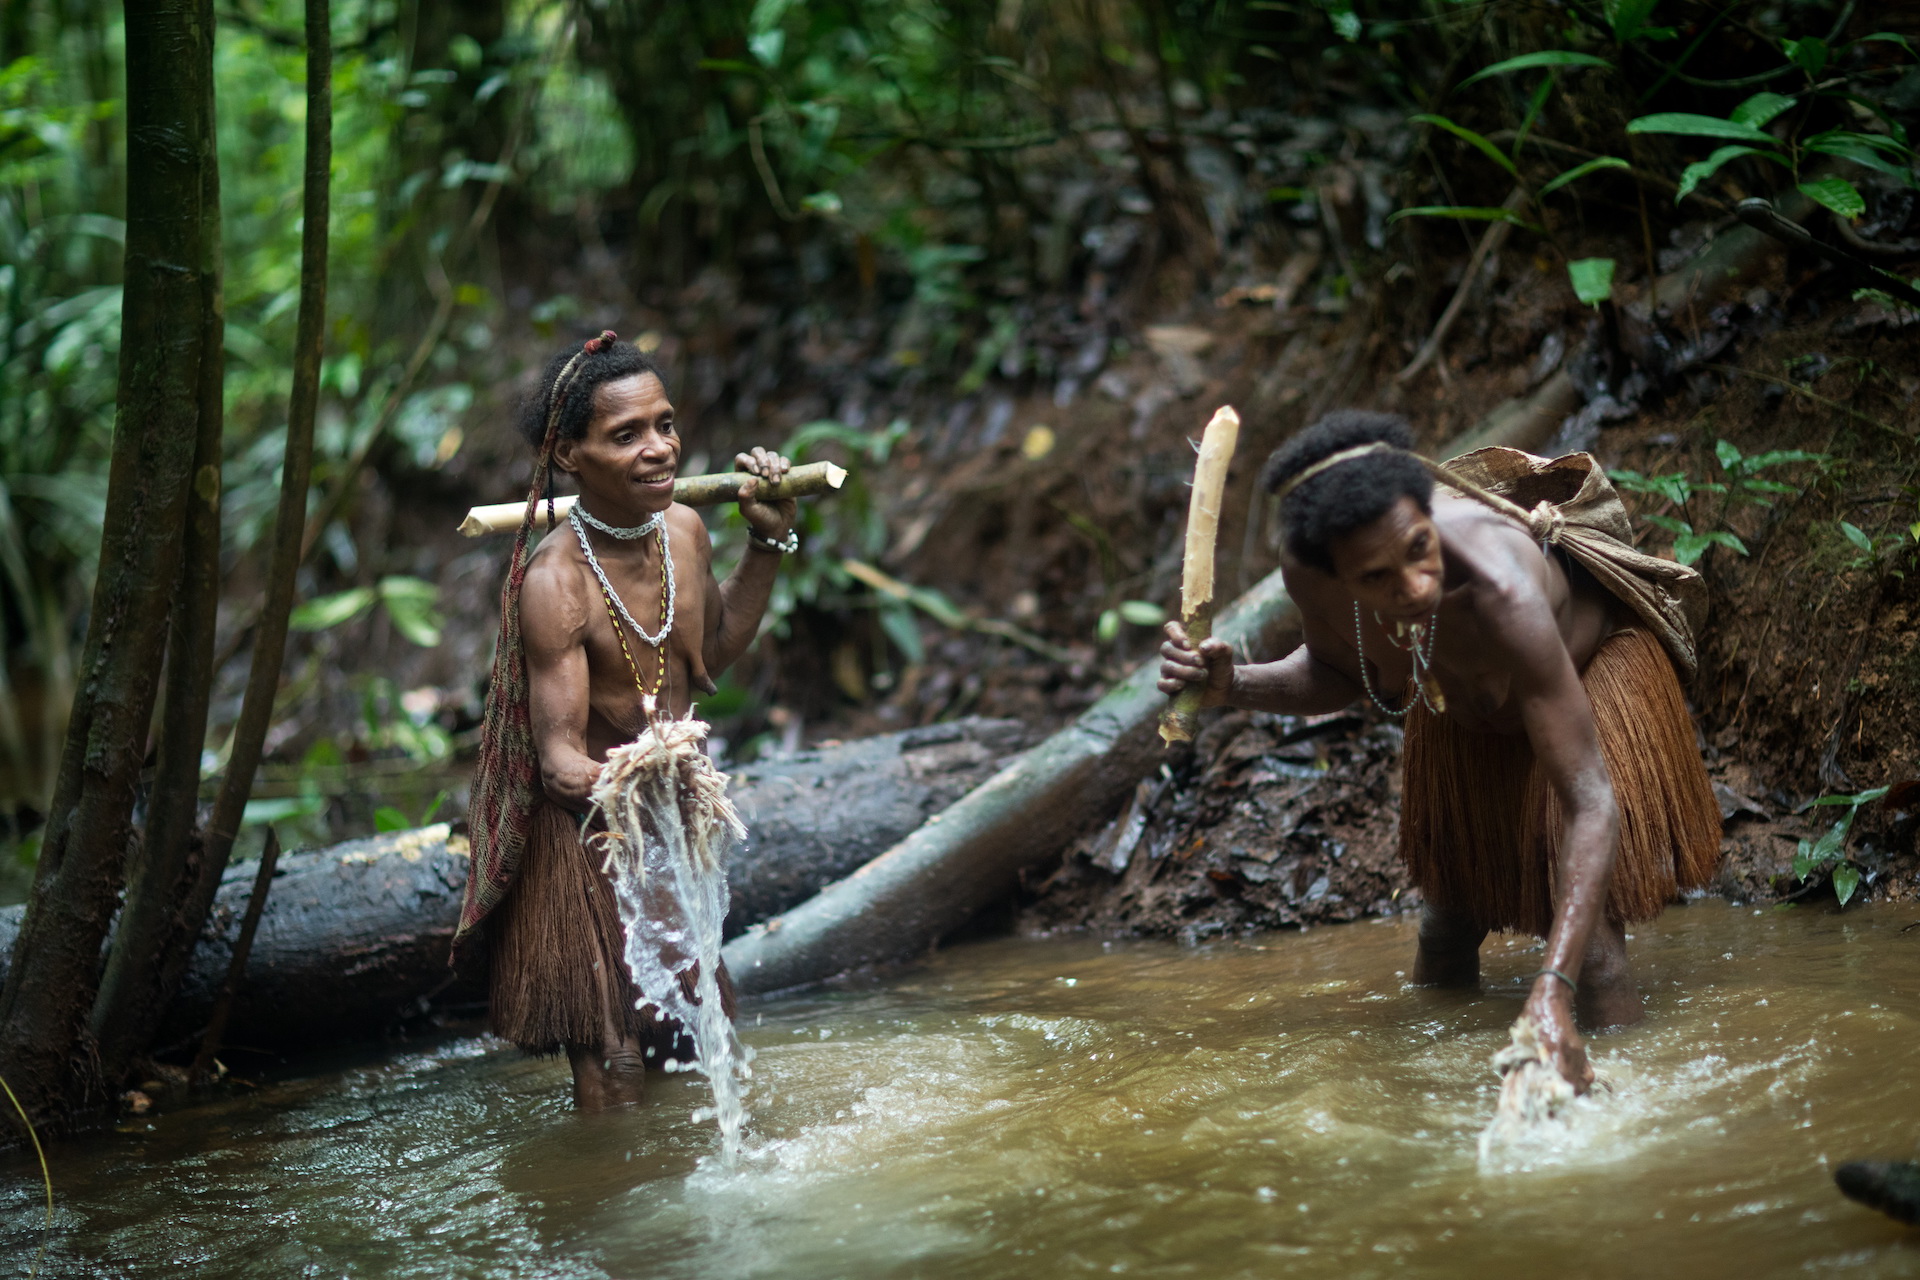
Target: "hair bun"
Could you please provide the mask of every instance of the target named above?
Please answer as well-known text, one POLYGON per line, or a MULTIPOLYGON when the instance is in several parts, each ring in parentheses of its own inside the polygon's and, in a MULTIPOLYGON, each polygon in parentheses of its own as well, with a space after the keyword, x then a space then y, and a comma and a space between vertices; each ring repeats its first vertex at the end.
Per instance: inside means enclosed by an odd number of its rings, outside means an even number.
POLYGON ((600 335, 585 342, 583 350, 591 354, 598 354, 608 349, 619 340, 615 331, 608 329, 602 331, 600 335))

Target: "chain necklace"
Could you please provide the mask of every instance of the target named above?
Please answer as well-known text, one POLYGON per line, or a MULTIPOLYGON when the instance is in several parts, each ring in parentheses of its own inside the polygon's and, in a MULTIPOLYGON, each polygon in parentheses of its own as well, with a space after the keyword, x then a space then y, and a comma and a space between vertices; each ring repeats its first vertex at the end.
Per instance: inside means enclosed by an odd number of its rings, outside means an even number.
POLYGON ((599 584, 615 634, 641 697, 644 711, 651 720, 665 678, 667 658, 664 648, 673 627, 675 595, 675 578, 666 525, 660 513, 634 530, 609 527, 576 504, 570 518, 583 553, 599 584), (657 634, 650 634, 635 621, 611 583, 593 550, 582 518, 586 522, 616 537, 630 540, 658 530, 662 563, 661 624, 657 634), (652 689, 647 689, 626 638, 626 627, 658 651, 656 672, 652 689))
MULTIPOLYGON (((1389 707, 1374 690, 1367 672, 1360 607, 1356 600, 1354 608, 1356 646, 1364 691, 1377 708, 1390 716, 1403 717, 1411 711, 1416 701, 1424 702, 1433 714, 1443 714, 1446 706, 1445 698, 1431 665, 1437 633, 1438 607, 1427 622, 1397 624, 1410 634, 1407 645, 1398 644, 1390 633, 1387 640, 1391 646, 1411 655, 1416 694, 1400 709, 1389 707)), ((1386 631, 1376 612, 1374 621, 1386 631)))
POLYGON ((628 541, 636 540, 655 530, 664 526, 664 513, 656 513, 642 524, 632 527, 618 527, 607 524, 593 515, 576 502, 573 511, 576 516, 595 529, 617 539, 628 541))

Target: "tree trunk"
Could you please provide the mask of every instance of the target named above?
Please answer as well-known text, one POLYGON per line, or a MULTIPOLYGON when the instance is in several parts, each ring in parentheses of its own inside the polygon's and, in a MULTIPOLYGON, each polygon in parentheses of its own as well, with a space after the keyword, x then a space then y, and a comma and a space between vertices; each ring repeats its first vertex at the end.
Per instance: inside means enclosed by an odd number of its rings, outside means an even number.
POLYGON ((199 438, 207 334, 207 169, 216 163, 211 105, 212 0, 128 0, 125 13, 128 209, 119 386, 106 518, 79 684, 32 893, 0 1004, 0 1069, 36 1122, 60 1123, 100 1089, 87 1020, 99 980, 101 947, 119 896, 170 611, 179 575, 199 438))
MULTIPOLYGON (((201 763, 214 670, 215 629, 220 591, 224 310, 218 162, 203 167, 201 207, 202 354, 198 382, 198 427, 179 578, 169 627, 160 737, 144 835, 129 870, 127 891, 90 1021, 101 1079, 111 1088, 124 1076, 134 1056, 144 1050, 170 994, 164 960, 172 949, 185 956, 201 920, 180 910, 192 886, 200 843, 196 829, 201 763)), ((206 112, 210 133, 217 116, 212 75, 205 81, 206 112)))
POLYGON ((173 927, 145 958, 153 973, 150 1004, 119 1012, 121 1017, 137 1020, 137 1048, 147 1046, 184 978, 226 870, 263 749, 279 685, 303 539, 326 318, 331 157, 331 71, 330 0, 306 0, 307 96, 301 287, 287 434, 272 557, 249 673, 227 769, 196 858, 182 865, 186 874, 173 900, 173 927))

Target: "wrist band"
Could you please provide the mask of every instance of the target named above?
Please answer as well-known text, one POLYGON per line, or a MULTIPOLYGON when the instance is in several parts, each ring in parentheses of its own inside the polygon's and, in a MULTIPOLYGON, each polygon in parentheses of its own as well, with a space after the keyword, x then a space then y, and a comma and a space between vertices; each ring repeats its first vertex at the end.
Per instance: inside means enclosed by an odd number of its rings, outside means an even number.
POLYGON ((1549 967, 1545 967, 1536 972, 1535 977, 1550 976, 1567 985, 1570 990, 1577 992, 1578 986, 1575 980, 1555 969, 1549 967))
POLYGON ((797 552, 799 545, 797 528, 790 528, 783 540, 775 541, 763 537, 749 527, 748 536, 750 542, 772 552, 780 554, 791 554, 797 552))

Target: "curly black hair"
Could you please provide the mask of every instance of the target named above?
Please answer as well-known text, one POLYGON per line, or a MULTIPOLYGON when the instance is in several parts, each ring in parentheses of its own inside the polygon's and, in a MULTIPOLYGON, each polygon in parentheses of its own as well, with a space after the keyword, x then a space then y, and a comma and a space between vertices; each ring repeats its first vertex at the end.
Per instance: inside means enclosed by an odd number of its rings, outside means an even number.
MULTIPOLYGON (((1336 465, 1304 482, 1284 499, 1280 515, 1283 537, 1290 553, 1313 568, 1332 574, 1331 543, 1336 539, 1379 519, 1403 496, 1411 497, 1423 513, 1431 514, 1432 478, 1418 460, 1398 454, 1375 454, 1336 465)), ((1277 449, 1268 461, 1261 481, 1269 494, 1318 461, 1346 449, 1379 442, 1410 450, 1414 441, 1408 422, 1398 415, 1358 410, 1339 410, 1327 414, 1277 449)))
POLYGON ((666 387, 665 377, 651 359, 627 341, 592 339, 567 346, 554 354, 545 367, 536 391, 522 401, 516 427, 531 448, 538 452, 543 444, 556 385, 567 365, 577 355, 581 357, 562 392, 556 441, 583 437, 590 422, 595 392, 600 385, 637 375, 652 374, 666 387))

